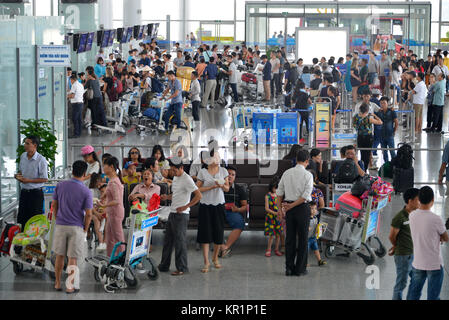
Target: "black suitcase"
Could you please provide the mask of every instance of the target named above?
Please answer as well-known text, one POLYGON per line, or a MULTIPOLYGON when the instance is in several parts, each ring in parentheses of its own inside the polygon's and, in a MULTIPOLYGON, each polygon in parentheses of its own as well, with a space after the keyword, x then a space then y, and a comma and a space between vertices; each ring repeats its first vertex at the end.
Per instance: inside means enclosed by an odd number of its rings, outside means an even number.
POLYGON ((397 168, 399 167, 394 167, 393 172, 393 187, 395 191, 396 195, 398 193, 402 193, 409 189, 414 187, 414 168, 407 169, 397 168))

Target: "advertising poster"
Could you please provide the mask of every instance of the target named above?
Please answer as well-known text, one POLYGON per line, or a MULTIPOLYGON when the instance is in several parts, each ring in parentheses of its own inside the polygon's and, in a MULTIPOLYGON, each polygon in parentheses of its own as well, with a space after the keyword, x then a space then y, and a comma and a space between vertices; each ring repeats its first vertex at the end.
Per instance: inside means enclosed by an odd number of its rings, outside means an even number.
POLYGON ((278 144, 281 145, 298 144, 299 140, 298 135, 298 113, 278 113, 276 116, 276 126, 278 138, 278 144))
POLYGON ((270 145, 273 138, 274 120, 274 113, 253 113, 253 124, 252 122, 253 142, 255 144, 265 144, 270 145))
POLYGON ((316 103, 315 116, 316 127, 315 128, 315 148, 330 148, 330 107, 329 103, 316 103))

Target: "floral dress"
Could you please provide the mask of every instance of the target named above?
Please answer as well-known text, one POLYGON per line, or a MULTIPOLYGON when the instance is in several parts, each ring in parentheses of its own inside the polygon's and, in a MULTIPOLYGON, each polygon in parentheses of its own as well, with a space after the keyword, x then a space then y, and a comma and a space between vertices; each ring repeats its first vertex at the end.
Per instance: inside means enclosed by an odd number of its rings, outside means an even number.
MULTIPOLYGON (((276 215, 267 212, 266 214, 265 225, 265 236, 280 236, 283 232, 283 228, 280 221, 277 217, 276 215)), ((273 196, 271 193, 267 193, 268 199, 269 209, 275 212, 278 212, 277 200, 277 196, 273 196)))

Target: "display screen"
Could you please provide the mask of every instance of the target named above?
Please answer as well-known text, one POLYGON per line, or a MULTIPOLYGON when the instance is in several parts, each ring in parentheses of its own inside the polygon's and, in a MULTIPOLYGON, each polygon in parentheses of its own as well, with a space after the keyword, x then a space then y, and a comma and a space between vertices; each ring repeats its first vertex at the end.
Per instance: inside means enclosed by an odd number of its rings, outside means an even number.
POLYGON ((116 35, 116 30, 110 30, 110 33, 108 42, 108 46, 112 46, 116 35))
POLYGON ((322 30, 302 28, 297 30, 296 38, 297 50, 297 57, 303 59, 305 64, 312 64, 312 60, 316 57, 316 53, 320 51, 320 56, 328 57, 332 56, 337 57, 345 57, 349 49, 348 44, 348 31, 344 29, 328 29, 324 28, 322 30))
POLYGON ((88 34, 87 42, 86 46, 85 51, 90 51, 92 48, 94 38, 95 34, 94 32, 88 34))
POLYGON ((152 34, 151 38, 157 38, 158 35, 159 23, 155 23, 153 26, 152 34))
POLYGON ((80 36, 80 40, 77 53, 81 53, 86 51, 86 49, 87 39, 89 34, 81 34, 80 36))
POLYGON ((103 48, 108 46, 110 33, 110 30, 105 30, 103 36, 101 47, 103 48))
POLYGON ((139 41, 141 39, 143 39, 144 27, 145 26, 140 26, 140 28, 138 37, 139 41))
POLYGON ((129 27, 127 31, 127 33, 126 42, 130 42, 131 39, 133 35, 133 27, 129 27))

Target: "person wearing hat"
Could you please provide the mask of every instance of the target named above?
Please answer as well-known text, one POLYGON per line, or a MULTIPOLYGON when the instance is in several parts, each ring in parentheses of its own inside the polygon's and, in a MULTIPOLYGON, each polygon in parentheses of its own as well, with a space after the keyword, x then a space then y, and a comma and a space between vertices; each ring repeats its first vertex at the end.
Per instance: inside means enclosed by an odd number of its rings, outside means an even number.
POLYGON ((124 172, 122 177, 123 183, 127 185, 128 187, 128 192, 130 189, 131 185, 140 183, 140 176, 137 174, 136 170, 136 166, 134 162, 130 161, 125 164, 124 168, 127 172, 124 172))
POLYGON ((87 145, 81 149, 81 153, 84 160, 88 165, 88 167, 85 176, 82 178, 86 186, 89 187, 92 174, 95 173, 101 174, 101 165, 97 155, 94 149, 91 145, 87 145))

